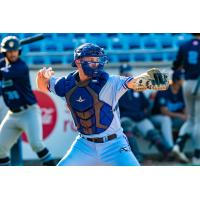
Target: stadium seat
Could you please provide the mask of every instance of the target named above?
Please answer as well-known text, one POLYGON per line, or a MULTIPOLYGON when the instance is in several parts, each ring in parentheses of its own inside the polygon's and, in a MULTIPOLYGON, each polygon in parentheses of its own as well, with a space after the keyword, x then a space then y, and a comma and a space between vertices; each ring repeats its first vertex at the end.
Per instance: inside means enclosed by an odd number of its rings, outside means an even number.
POLYGON ((139 35, 135 33, 121 33, 122 37, 124 37, 129 36, 129 37, 133 35, 139 35))
POLYGON ((100 34, 94 33, 92 34, 88 34, 88 36, 86 38, 86 42, 92 43, 96 44, 105 49, 109 48, 108 47, 108 40, 105 34, 100 34))
POLYGON ((50 56, 49 61, 50 59, 50 64, 54 65, 59 64, 64 64, 64 57, 62 56, 50 56))
POLYGON ((0 35, 1 41, 4 37, 9 36, 15 36, 20 39, 23 39, 24 38, 22 33, 1 33, 0 35))
POLYGON ((123 49, 123 41, 118 38, 113 38, 111 41, 111 45, 112 49, 123 49))
POLYGON ((142 44, 143 48, 152 49, 156 49, 158 46, 157 38, 153 37, 145 37, 142 41, 141 43, 144 43, 142 44))
POLYGON ((15 36, 20 39, 24 39, 24 34, 20 33, 10 33, 9 35, 15 36))
POLYGON ((58 50, 58 48, 57 43, 47 43, 45 46, 45 50, 48 52, 57 52, 58 50))
POLYGON ((85 38, 85 35, 87 34, 83 33, 73 33, 74 38, 85 38))
POLYGON ((67 64, 71 64, 73 61, 73 57, 74 59, 73 55, 69 55, 67 56, 66 57, 66 62, 67 64))
POLYGON ((45 59, 41 56, 37 56, 39 57, 33 57, 32 62, 32 64, 39 65, 41 65, 46 64, 45 59))
POLYGON ((118 33, 106 33, 107 37, 116 37, 117 38, 118 37, 118 33))
POLYGON ((172 37, 167 36, 167 38, 165 35, 164 37, 160 37, 159 39, 161 48, 165 49, 166 48, 173 48, 174 46, 173 37, 171 36, 172 37))
POLYGON ((125 41, 128 45, 128 47, 126 48, 131 49, 140 49, 141 47, 141 38, 138 36, 133 36, 135 35, 128 37, 127 36, 125 41))
POLYGON ((151 34, 149 33, 139 33, 139 36, 143 37, 141 36, 147 36, 151 34))
POLYGON ((119 61, 118 59, 118 55, 112 55, 114 54, 110 55, 108 53, 108 62, 111 63, 115 63, 119 61))
POLYGON ((144 62, 146 59, 145 54, 141 53, 137 53, 139 54, 134 54, 134 61, 137 62, 144 62))
POLYGON ((55 34, 51 33, 45 33, 44 35, 45 39, 46 39, 50 40, 55 39, 55 34))
POLYGON ((24 33, 24 38, 31 37, 37 34, 38 33, 24 33))
POLYGON ((99 37, 105 34, 101 33, 88 33, 88 35, 92 36, 99 37))
POLYGON ((102 48, 107 49, 108 47, 108 45, 107 40, 100 40, 95 42, 93 42, 102 48))
POLYGON ((118 61, 121 62, 130 62, 130 54, 119 54, 118 57, 118 61))
POLYGON ((69 40, 65 39, 67 40, 61 40, 57 43, 60 43, 62 51, 74 51, 74 50, 76 46, 75 42, 73 40, 69 40))
POLYGON ((41 45, 40 45, 37 43, 32 43, 28 45, 27 46, 30 52, 38 52, 42 51, 41 45))
POLYGON ((151 61, 163 61, 163 54, 161 53, 152 53, 151 56, 151 61))
POLYGON ((74 34, 70 33, 57 33, 55 34, 57 39, 67 39, 65 38, 69 39, 73 39, 74 38, 74 34))
POLYGON ((176 56, 176 53, 175 52, 174 52, 167 53, 167 54, 166 58, 167 56, 166 60, 171 61, 175 60, 176 56))

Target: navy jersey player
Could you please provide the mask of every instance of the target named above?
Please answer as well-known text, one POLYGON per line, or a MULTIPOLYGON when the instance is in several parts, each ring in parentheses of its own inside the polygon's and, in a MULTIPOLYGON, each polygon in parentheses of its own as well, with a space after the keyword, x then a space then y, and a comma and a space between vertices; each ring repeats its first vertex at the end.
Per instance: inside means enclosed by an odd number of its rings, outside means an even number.
POLYGON ((188 120, 184 124, 181 129, 179 135, 181 136, 178 141, 177 151, 182 149, 183 144, 184 144, 188 137, 192 136, 194 143, 194 149, 193 164, 200 165, 200 122, 199 124, 200 118, 200 91, 199 87, 200 79, 200 33, 193 33, 193 38, 182 45, 180 47, 178 51, 176 59, 173 65, 173 69, 185 69, 185 81, 183 87, 183 91, 185 100, 186 108, 188 115, 188 120))
POLYGON ((119 114, 118 101, 123 94, 129 89, 144 90, 148 88, 165 90, 168 86, 167 77, 157 69, 152 69, 137 77, 123 77, 110 75, 104 71, 104 66, 107 61, 107 57, 104 53, 103 49, 96 45, 90 43, 86 43, 75 49, 73 65, 77 70, 64 77, 57 78, 52 74, 54 73, 51 68, 44 68, 39 71, 36 80, 39 88, 43 91, 51 91, 65 100, 70 110, 80 135, 76 139, 67 153, 59 163, 58 166, 75 165, 129 165, 133 166, 140 165, 130 149, 126 138, 121 127, 119 114))
MULTIPOLYGON (((179 131, 184 122, 186 121, 187 117, 185 109, 185 104, 183 96, 182 87, 182 86, 184 79, 184 74, 182 70, 177 70, 173 73, 172 78, 172 83, 169 87, 168 90, 162 92, 158 91, 156 95, 152 111, 152 115, 151 119, 156 126, 160 128, 163 136, 168 145, 172 148, 174 145, 173 135, 172 131, 180 132, 179 131)), ((176 156, 181 162, 187 162, 189 161, 185 155, 186 154, 184 154, 180 152, 173 152, 176 156)))
POLYGON ((0 74, 2 85, 2 95, 5 103, 9 110, 3 121, 0 126, 0 165, 10 165, 9 151, 14 144, 20 136, 23 131, 25 131, 27 135, 30 144, 34 152, 36 152, 39 158, 40 158, 44 165, 54 165, 51 155, 49 151, 45 146, 42 140, 42 126, 41 113, 35 97, 31 89, 30 81, 29 76, 29 70, 25 62, 20 59, 21 48, 19 39, 14 36, 7 36, 2 40, 1 45, 1 52, 3 52, 4 56, 0 61, 0 74))
MULTIPOLYGON (((168 156, 172 148, 168 146, 163 139, 161 135, 158 130, 154 127, 153 123, 150 121, 149 117, 150 103, 148 99, 143 92, 136 92, 133 90, 128 90, 121 98, 119 101, 119 107, 120 111, 121 123, 123 130, 128 139, 130 146, 136 157, 140 159, 140 155, 139 150, 134 133, 138 132, 143 138, 149 141, 156 146, 160 153, 161 152, 164 156, 168 156)), ((124 64, 120 68, 120 75, 123 76, 131 76, 130 70, 131 72, 132 68, 131 67, 124 64)))

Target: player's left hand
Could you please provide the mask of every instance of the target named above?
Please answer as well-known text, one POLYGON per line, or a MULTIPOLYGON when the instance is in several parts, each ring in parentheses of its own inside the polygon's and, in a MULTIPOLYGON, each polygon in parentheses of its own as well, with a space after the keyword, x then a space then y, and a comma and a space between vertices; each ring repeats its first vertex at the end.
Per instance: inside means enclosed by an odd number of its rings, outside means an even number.
POLYGON ((134 85, 133 89, 136 91, 142 91, 147 89, 158 90, 166 90, 169 86, 168 75, 164 73, 161 73, 159 69, 155 68, 153 68, 147 71, 147 72, 140 75, 134 79, 133 78, 134 85))
POLYGON ((168 76, 166 73, 161 73, 159 69, 155 68, 153 68, 149 70, 148 69, 147 73, 149 81, 147 81, 147 87, 148 89, 157 90, 165 90, 169 87, 169 83, 168 76))

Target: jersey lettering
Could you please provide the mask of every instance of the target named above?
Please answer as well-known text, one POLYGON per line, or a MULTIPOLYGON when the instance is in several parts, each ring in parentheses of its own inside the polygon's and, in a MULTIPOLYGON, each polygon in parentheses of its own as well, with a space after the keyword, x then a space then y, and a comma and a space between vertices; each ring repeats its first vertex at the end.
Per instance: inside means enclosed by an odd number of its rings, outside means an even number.
POLYGON ((18 92, 16 91, 8 91, 7 93, 6 91, 6 95, 7 95, 9 100, 19 99, 20 98, 18 92))
POLYGON ((191 64, 196 65, 198 62, 198 52, 194 51, 189 51, 188 54, 188 63, 191 64))

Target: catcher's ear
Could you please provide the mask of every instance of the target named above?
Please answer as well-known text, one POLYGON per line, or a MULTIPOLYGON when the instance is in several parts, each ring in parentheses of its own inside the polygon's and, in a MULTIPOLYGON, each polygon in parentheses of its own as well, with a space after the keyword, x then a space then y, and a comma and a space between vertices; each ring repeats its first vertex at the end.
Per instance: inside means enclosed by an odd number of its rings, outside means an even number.
POLYGON ((79 70, 81 68, 81 64, 79 59, 78 59, 76 60, 75 61, 76 66, 79 70))

